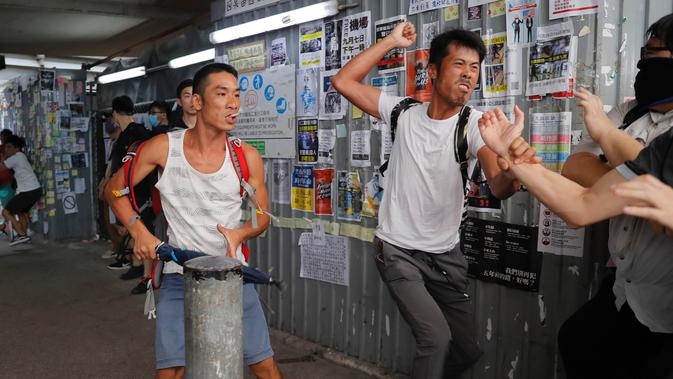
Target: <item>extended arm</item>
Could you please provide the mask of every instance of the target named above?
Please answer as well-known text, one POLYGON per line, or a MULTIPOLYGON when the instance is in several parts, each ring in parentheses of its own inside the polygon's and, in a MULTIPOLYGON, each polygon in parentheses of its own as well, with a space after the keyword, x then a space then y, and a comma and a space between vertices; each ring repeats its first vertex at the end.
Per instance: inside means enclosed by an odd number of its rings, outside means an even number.
MULTIPOLYGON (((626 204, 626 200, 619 198, 610 191, 611 186, 626 181, 617 171, 613 170, 599 179, 595 185, 587 189, 558 174, 548 170, 538 164, 523 163, 516 165, 509 165, 511 173, 515 175, 528 189, 534 196, 562 218, 571 226, 581 226, 590 224, 622 213, 622 209, 626 204)), ((517 150, 516 142, 520 140, 520 128, 512 124, 504 117, 497 117, 494 112, 486 112, 479 123, 480 131, 485 142, 491 149, 508 162, 512 161, 510 149, 517 150)))
POLYGON ((635 159, 644 146, 622 130, 615 128, 612 122, 603 111, 603 104, 600 98, 592 94, 584 88, 580 88, 576 93, 577 101, 577 106, 583 109, 584 115, 584 120, 587 130, 594 141, 599 144, 611 166, 616 167, 622 164, 626 161, 635 159))
MULTIPOLYGON (((112 209, 116 217, 130 233, 134 240, 134 255, 140 259, 155 259, 155 247, 160 242, 145 226, 138 218, 138 216, 132 206, 128 196, 116 197, 112 191, 120 190, 125 187, 124 169, 120 168, 110 179, 107 184, 105 190, 105 198, 112 209)), ((134 175, 133 176, 134 183, 128 185, 135 185, 141 181, 157 167, 163 168, 166 162, 168 149, 168 135, 162 134, 146 142, 141 154, 137 155, 134 175)))
POLYGON ((397 25, 392 33, 379 42, 360 53, 344 66, 332 79, 332 84, 338 92, 344 96, 352 103, 362 110, 375 117, 381 119, 378 106, 381 91, 371 86, 363 84, 362 81, 370 71, 389 50, 396 48, 405 48, 411 46, 416 40, 416 34, 414 25, 410 23, 406 22, 397 25))
POLYGON ((611 167, 607 164, 603 162, 594 154, 587 152, 579 152, 569 156, 563 167, 562 175, 567 178, 579 184, 584 187, 590 187, 598 181, 598 179, 610 171, 611 167))
MULTIPOLYGON (((217 224, 217 229, 227 239, 227 254, 235 259, 237 247, 246 240, 253 238, 261 234, 268 228, 270 221, 270 217, 266 214, 253 213, 250 217, 257 217, 258 226, 255 228, 252 224, 252 220, 248 220, 244 225, 237 229, 229 229, 217 224)), ((263 161, 259 153, 256 149, 245 143, 243 143, 244 154, 249 168, 249 173, 248 183, 256 190, 255 195, 259 206, 264 212, 269 212, 268 197, 268 193, 264 179, 264 166, 263 161)))

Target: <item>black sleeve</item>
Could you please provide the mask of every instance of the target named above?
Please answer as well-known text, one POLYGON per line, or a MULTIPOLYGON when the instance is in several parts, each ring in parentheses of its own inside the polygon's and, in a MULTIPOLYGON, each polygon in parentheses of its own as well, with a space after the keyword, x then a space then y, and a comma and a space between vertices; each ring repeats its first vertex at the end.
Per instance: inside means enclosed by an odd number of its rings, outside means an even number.
POLYGON ((673 144, 673 128, 656 138, 646 147, 638 155, 635 160, 625 162, 624 164, 637 175, 649 174, 656 177, 669 185, 673 185, 673 152, 671 147, 673 144))

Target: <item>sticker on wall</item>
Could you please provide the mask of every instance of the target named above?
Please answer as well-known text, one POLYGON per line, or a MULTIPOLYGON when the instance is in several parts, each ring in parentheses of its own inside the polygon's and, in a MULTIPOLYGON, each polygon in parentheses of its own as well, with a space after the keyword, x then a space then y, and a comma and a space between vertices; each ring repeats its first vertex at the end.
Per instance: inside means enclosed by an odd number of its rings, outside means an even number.
POLYGON ((298 119, 297 122, 298 159, 300 164, 314 164, 318 162, 318 147, 319 143, 318 134, 318 119, 298 119))
POLYGON ((307 212, 313 212, 314 208, 314 179, 312 166, 295 166, 292 177, 292 186, 291 197, 292 209, 307 212))
POLYGON ((333 215, 332 199, 333 195, 334 169, 314 169, 315 193, 315 206, 314 213, 317 215, 333 215))

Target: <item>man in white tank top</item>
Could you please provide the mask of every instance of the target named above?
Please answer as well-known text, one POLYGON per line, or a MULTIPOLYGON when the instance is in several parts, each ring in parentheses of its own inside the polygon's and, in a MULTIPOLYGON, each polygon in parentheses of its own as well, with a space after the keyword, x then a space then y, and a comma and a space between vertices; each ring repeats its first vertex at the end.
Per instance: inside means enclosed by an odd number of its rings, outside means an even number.
MULTIPOLYGON (((147 142, 137 160, 135 168, 134 185, 158 167, 163 172, 156 186, 160 191, 163 210, 168 222, 168 243, 179 248, 201 251, 211 255, 225 255, 246 262, 241 252, 241 243, 262 233, 269 226, 269 216, 256 214, 258 226, 253 228, 251 220, 241 225, 241 208, 240 183, 227 149, 228 133, 234 129, 240 106, 238 76, 234 68, 225 64, 214 63, 201 68, 194 77, 192 103, 197 112, 196 126, 192 129, 175 131, 157 136, 147 142)), ((166 264, 157 311, 156 342, 157 378, 183 378, 185 358, 184 345, 184 291, 181 267, 173 264, 166 264)), ((269 342, 268 328, 253 284, 243 284, 243 343, 245 363, 258 378, 281 378, 269 342)), ((135 240, 134 253, 140 259, 156 259, 155 247, 161 242, 140 222, 127 197, 115 198, 110 190, 124 187, 123 173, 118 172, 107 185, 106 196, 117 217, 124 225, 135 240)), ((264 180, 263 160, 257 150, 243 142, 243 150, 250 173, 248 183, 256 189, 256 196, 260 206, 268 212, 268 195, 264 180)))

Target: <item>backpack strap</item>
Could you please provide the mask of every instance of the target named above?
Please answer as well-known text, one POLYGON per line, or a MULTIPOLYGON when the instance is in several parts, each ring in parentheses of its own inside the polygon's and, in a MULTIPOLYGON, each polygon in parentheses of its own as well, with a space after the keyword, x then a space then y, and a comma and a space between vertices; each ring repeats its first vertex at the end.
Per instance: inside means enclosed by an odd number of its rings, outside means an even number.
MULTIPOLYGON (((406 97, 396 104, 391 113, 390 124, 391 141, 394 143, 397 126, 399 117, 403 112, 412 107, 423 103, 411 97, 406 97)), ((388 161, 385 161, 379 168, 379 172, 383 177, 388 165, 388 161)))
POLYGON ((240 139, 232 136, 233 137, 228 137, 228 151, 240 183, 240 192, 242 199, 248 203, 251 214, 251 219, 253 228, 258 228, 258 223, 256 215, 265 213, 258 202, 255 193, 255 188, 248 183, 249 175, 249 170, 243 149, 242 143, 240 139))
POLYGON ((133 183, 133 179, 138 156, 143 148, 144 143, 140 141, 136 141, 131 144, 126 154, 122 159, 125 183, 126 186, 120 190, 113 190, 113 195, 118 198, 124 196, 128 196, 134 211, 139 214, 143 212, 147 207, 151 206, 151 200, 147 202, 140 207, 137 205, 133 183))
POLYGON ((460 228, 462 229, 467 216, 468 190, 467 191, 468 173, 468 159, 467 155, 468 149, 467 130, 467 126, 472 109, 470 106, 464 105, 460 112, 454 135, 454 155, 457 163, 459 164, 461 173, 464 195, 463 212, 461 216, 461 224, 460 228))

